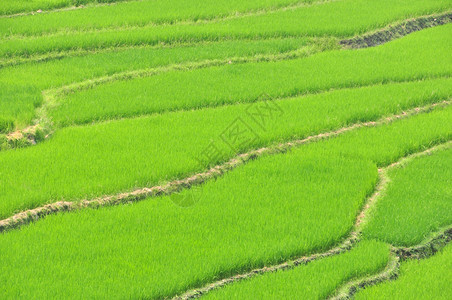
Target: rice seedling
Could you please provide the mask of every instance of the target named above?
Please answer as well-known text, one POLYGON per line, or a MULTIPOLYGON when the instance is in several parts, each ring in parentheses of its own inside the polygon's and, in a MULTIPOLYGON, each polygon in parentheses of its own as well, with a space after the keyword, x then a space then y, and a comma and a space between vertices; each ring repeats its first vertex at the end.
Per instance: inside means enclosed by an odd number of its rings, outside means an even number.
MULTIPOLYGON (((175 0, 133 1, 113 6, 88 7, 82 10, 63 11, 56 14, 39 14, 15 17, 1 22, 0 28, 10 28, 10 30, 0 30, 6 35, 18 33, 28 33, 50 32, 73 28, 94 28, 141 25, 148 24, 170 23, 184 21, 206 20, 238 15, 236 14, 263 12, 293 5, 308 4, 315 0, 251 0, 247 1, 229 0, 205 1, 201 0, 179 1, 175 0), (30 20, 36 26, 30 26, 30 20), (116 15, 122 18, 112 17, 116 15)), ((91 2, 103 3, 122 2, 126 0, 115 1, 111 0, 41 0, 26 1, 11 0, 0 3, 0 12, 5 12, 8 5, 10 12, 30 8, 46 1, 48 7, 52 5, 67 6, 71 4, 83 4, 91 2), (53 1, 58 3, 48 3, 53 1)))
POLYGON ((91 3, 109 3, 123 1, 128 1, 126 0, 29 0, 25 1, 21 0, 10 0, 6 1, 2 1, 0 4, 0 15, 8 15, 15 14, 23 12, 27 12, 36 11, 36 13, 40 13, 44 10, 56 9, 70 6, 81 5, 85 5, 91 3))
POLYGON ((450 282, 450 278, 452 266, 452 245, 451 243, 434 256, 424 260, 410 260, 402 263, 399 276, 396 280, 369 287, 359 292, 355 295, 355 299, 386 299, 390 298, 405 299, 449 299, 452 292, 452 288, 450 282))
POLYGON ((127 49, 119 51, 109 51, 105 53, 94 53, 77 57, 67 57, 62 59, 17 65, 0 69, 0 116, 13 120, 19 128, 29 125, 36 116, 35 111, 42 103, 42 91, 51 88, 56 88, 60 86, 100 77, 108 76, 121 72, 139 70, 146 68, 153 68, 190 62, 238 57, 252 57, 260 55, 266 55, 270 56, 306 48, 306 54, 313 53, 331 47, 326 43, 318 43, 312 40, 300 38, 272 39, 262 41, 236 41, 218 42, 169 48, 147 48, 127 49))
POLYGON ((452 193, 451 182, 452 150, 448 149, 416 159, 405 166, 393 169, 388 175, 391 180, 390 186, 383 197, 378 202, 375 212, 364 231, 364 236, 370 238, 376 238, 398 246, 411 246, 421 243, 430 233, 439 231, 439 229, 452 223, 452 193))
POLYGON ((447 298, 452 292, 449 287, 451 216, 452 99, 451 0, 28 0, 6 0, 0 2, 0 299, 150 299, 187 298, 205 295, 212 298, 348 298, 356 294, 358 298, 447 298))
POLYGON ((233 284, 206 294, 206 299, 243 299, 247 298, 274 299, 324 299, 331 295, 339 286, 353 279, 373 274, 378 272, 384 268, 388 262, 389 254, 389 249, 388 245, 380 242, 370 241, 363 241, 350 251, 339 255, 312 262, 305 266, 298 266, 287 271, 280 271, 263 275, 239 282, 233 284))
MULTIPOLYGON (((129 45, 155 45, 161 43, 191 42, 251 38, 259 39, 273 37, 320 37, 324 36, 347 37, 377 29, 394 22, 422 15, 449 11, 451 0, 426 1, 422 0, 400 0, 396 1, 386 0, 343 0, 327 2, 322 4, 264 14, 213 22, 201 22, 193 24, 157 25, 140 27, 132 29, 127 25, 124 30, 116 28, 109 30, 80 31, 70 32, 64 31, 54 34, 28 37, 18 36, 12 36, 0 42, 0 55, 4 57, 15 57, 78 49, 97 49, 129 45), (354 18, 349 18, 352 13, 354 18)), ((0 32, 17 34, 26 32, 41 31, 40 27, 48 23, 44 21, 39 22, 35 19, 0 19, 0 32)), ((59 19, 54 26, 65 29, 64 22, 71 24, 97 22, 101 22, 104 18, 96 14, 94 18, 82 12, 86 15, 78 20, 70 18, 59 19)), ((116 14, 108 14, 116 20, 116 14)), ((81 13, 72 10, 70 14, 81 13)), ((58 14, 59 18, 64 15, 58 14)), ((132 3, 123 3, 128 5, 132 3)))
MULTIPOLYGON (((363 88, 334 91, 327 93, 272 102, 261 102, 254 105, 240 104, 194 111, 184 111, 146 117, 113 121, 89 126, 69 127, 58 131, 47 141, 25 149, 0 152, 0 168, 2 193, 0 197, 0 216, 6 217, 17 210, 21 210, 64 199, 68 201, 125 191, 141 187, 154 185, 204 170, 207 166, 217 164, 229 159, 238 153, 279 142, 305 138, 310 135, 337 129, 357 122, 372 121, 384 116, 396 114, 413 107, 426 105, 450 98, 451 94, 450 78, 420 82, 380 85, 363 88), (246 131, 243 141, 231 141, 224 133, 238 126, 246 131)), ((438 132, 447 133, 448 128, 444 127, 438 132)))
POLYGON ((377 177, 376 165, 390 163, 407 154, 450 138, 450 128, 446 129, 439 125, 450 117, 450 109, 442 109, 381 126, 356 130, 324 142, 314 143, 288 153, 264 157, 231 172, 215 181, 208 182, 199 189, 184 191, 203 196, 194 206, 183 208, 176 206, 168 196, 135 204, 101 209, 90 209, 73 213, 54 215, 16 231, 6 232, 0 236, 0 246, 2 258, 0 277, 3 286, 8 287, 3 294, 7 297, 68 297, 75 294, 85 297, 108 297, 157 298, 168 297, 194 287, 246 270, 287 260, 292 257, 323 251, 336 244, 350 231, 367 195, 371 193, 377 177), (102 285, 91 285, 102 281, 102 285))
POLYGON ((181 109, 188 109, 242 102, 252 102, 263 98, 269 99, 316 92, 333 88, 351 87, 384 82, 419 79, 450 74, 452 62, 448 51, 451 46, 451 39, 443 39, 452 29, 451 24, 419 32, 379 47, 360 50, 340 51, 330 51, 298 59, 278 61, 227 65, 184 71, 167 72, 149 77, 123 81, 117 81, 74 92, 62 96, 50 114, 55 122, 64 126, 102 120, 181 109))

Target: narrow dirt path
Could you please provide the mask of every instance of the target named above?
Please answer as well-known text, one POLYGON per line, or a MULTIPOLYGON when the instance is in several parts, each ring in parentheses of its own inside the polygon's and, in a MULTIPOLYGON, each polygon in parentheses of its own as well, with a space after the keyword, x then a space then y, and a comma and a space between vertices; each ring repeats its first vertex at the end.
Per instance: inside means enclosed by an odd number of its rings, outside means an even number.
MULTIPOLYGON (((452 239, 452 227, 446 227, 427 239, 421 243, 412 247, 396 247, 392 246, 391 253, 391 257, 389 262, 385 269, 380 273, 348 282, 333 295, 328 299, 341 300, 350 299, 359 289, 386 281, 397 279, 399 272, 400 262, 409 259, 424 259, 432 256, 449 243, 452 239)), ((387 186, 391 181, 388 175, 388 171, 393 168, 409 164, 413 159, 448 149, 452 147, 452 141, 450 141, 426 150, 422 152, 416 153, 401 159, 399 161, 379 170, 381 181, 387 186)), ((380 197, 377 194, 376 198, 380 197)))
MULTIPOLYGON (((362 229, 368 217, 369 211, 373 209, 376 203, 386 190, 390 181, 387 172, 394 167, 405 164, 418 157, 427 155, 437 151, 443 150, 452 146, 452 140, 421 152, 415 153, 403 158, 396 162, 378 170, 379 180, 372 195, 366 201, 361 212, 359 214, 356 219, 354 228, 349 235, 349 237, 336 247, 324 252, 311 255, 312 256, 302 257, 276 265, 253 270, 244 274, 240 274, 214 282, 201 288, 189 291, 180 296, 172 298, 182 300, 197 298, 211 291, 222 287, 228 284, 253 277, 260 274, 290 269, 317 260, 342 253, 351 249, 359 242, 362 229)), ((393 248, 390 260, 387 267, 379 274, 348 283, 339 292, 333 299, 345 299, 355 293, 359 287, 373 284, 396 277, 400 259, 402 257, 400 248, 393 248)), ((431 240, 416 248, 428 249, 431 244, 436 241, 442 239, 439 237, 447 233, 452 237, 452 228, 441 233, 436 237, 431 240)), ((405 248, 403 253, 412 251, 414 248, 405 248)))
MULTIPOLYGON (((249 161, 265 155, 277 154, 285 152, 290 149, 305 144, 336 136, 359 128, 376 126, 389 123, 399 119, 406 118, 416 114, 426 112, 438 106, 447 106, 451 104, 450 100, 422 107, 413 108, 402 113, 383 118, 377 121, 359 123, 332 131, 318 134, 301 139, 253 150, 239 155, 220 165, 218 165, 205 172, 198 173, 184 179, 172 181, 166 184, 148 188, 144 188, 120 194, 105 196, 90 200, 84 200, 77 202, 60 201, 18 213, 6 219, 0 221, 0 233, 42 218, 48 215, 66 211, 71 211, 92 207, 115 205, 123 203, 140 201, 146 198, 177 192, 195 185, 199 185, 207 180, 219 177, 223 174, 244 164, 249 161)), ((363 216, 358 221, 362 223, 363 216)))
MULTIPOLYGON (((308 7, 321 5, 332 2, 336 2, 340 0, 319 0, 309 3, 303 1, 299 1, 286 5, 251 9, 241 12, 232 12, 226 13, 221 16, 207 17, 201 17, 195 20, 188 18, 180 20, 172 20, 157 22, 153 21, 139 25, 112 26, 90 29, 65 29, 63 34, 77 33, 81 32, 86 33, 95 33, 117 31, 127 31, 137 29, 147 28, 155 26, 164 25, 170 26, 183 25, 206 24, 249 17, 253 17, 273 13, 294 10, 304 7, 308 7)), ((86 5, 77 7, 65 8, 57 10, 43 11, 39 14, 46 14, 56 12, 61 12, 67 10, 76 10, 93 7, 93 5, 86 5)), ((37 36, 41 37, 46 36, 52 36, 61 34, 61 31, 35 35, 29 35, 30 37, 37 36)), ((20 14, 5 16, 0 16, 0 18, 10 18, 28 15, 33 15, 37 12, 32 12, 27 14, 20 14)), ((118 1, 118 2, 99 4, 95 6, 111 6, 127 1, 118 1)), ((11 35, 5 38, 7 39, 29 37, 29 36, 17 35, 11 35)))
POLYGON ((37 130, 41 131, 47 138, 53 133, 54 127, 52 122, 47 113, 58 103, 58 98, 68 94, 96 87, 96 86, 117 81, 128 80, 145 77, 149 77, 172 71, 185 71, 206 68, 216 66, 234 64, 241 64, 255 62, 278 61, 303 57, 322 51, 321 46, 317 49, 315 45, 307 48, 303 47, 298 49, 278 54, 265 54, 253 56, 233 57, 222 59, 214 59, 195 62, 190 62, 182 63, 131 71, 118 72, 112 75, 99 77, 61 86, 61 87, 49 89, 42 91, 43 98, 42 105, 36 109, 36 117, 34 124, 22 129, 6 134, 6 138, 13 144, 20 140, 31 145, 35 144, 37 130))
POLYGON ((358 292, 360 289, 387 281, 391 280, 395 280, 399 277, 400 262, 409 259, 425 259, 431 257, 447 245, 452 239, 452 226, 439 232, 432 238, 419 245, 407 248, 399 247, 393 247, 391 251, 391 257, 389 263, 383 271, 375 275, 366 277, 346 283, 336 294, 328 298, 331 300, 344 300, 352 298, 354 294, 358 292))
MULTIPOLYGON (((36 141, 36 134, 38 131, 48 138, 53 132, 53 125, 48 116, 48 112, 56 103, 59 96, 81 90, 92 88, 99 85, 116 81, 152 76, 171 71, 191 70, 230 64, 270 61, 277 61, 298 58, 311 55, 315 53, 323 51, 321 42, 316 43, 314 41, 312 47, 305 47, 279 54, 264 54, 252 57, 231 57, 223 59, 215 59, 196 62, 189 62, 139 70, 119 72, 112 75, 95 78, 42 91, 43 97, 43 104, 37 110, 37 117, 33 124, 21 130, 17 130, 5 135, 12 146, 22 139, 23 144, 35 145, 36 141)), ((446 24, 452 22, 452 12, 430 15, 406 20, 392 24, 382 29, 354 37, 350 39, 339 40, 339 44, 344 48, 364 48, 377 46, 402 37, 413 32, 428 28, 446 24)))
POLYGON ((384 28, 348 39, 341 40, 339 43, 346 49, 356 49, 361 48, 374 47, 405 36, 411 33, 425 29, 446 24, 452 22, 452 12, 450 11, 444 13, 425 16, 406 20, 389 25, 384 28))

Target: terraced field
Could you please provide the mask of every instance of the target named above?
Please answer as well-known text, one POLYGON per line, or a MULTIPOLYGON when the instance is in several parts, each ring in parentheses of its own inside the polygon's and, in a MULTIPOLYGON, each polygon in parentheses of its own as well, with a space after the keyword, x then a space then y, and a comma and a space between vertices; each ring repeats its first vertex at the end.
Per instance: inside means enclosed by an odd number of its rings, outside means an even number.
POLYGON ((250 299, 451 299, 452 179, 452 0, 254 0, 250 1, 122 0, 6 0, 0 6, 0 299, 125 299, 189 299, 193 298, 250 299))

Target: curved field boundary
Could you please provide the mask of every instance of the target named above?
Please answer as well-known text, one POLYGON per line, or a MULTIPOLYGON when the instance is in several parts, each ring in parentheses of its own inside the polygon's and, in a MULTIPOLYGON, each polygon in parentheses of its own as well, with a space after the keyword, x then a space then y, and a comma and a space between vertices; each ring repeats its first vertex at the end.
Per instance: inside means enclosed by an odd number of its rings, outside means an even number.
MULTIPOLYGON (((365 33, 348 39, 339 40, 337 44, 345 49, 371 47, 389 42, 419 30, 446 24, 452 22, 452 11, 442 13, 422 16, 416 18, 399 21, 390 24, 384 28, 369 33, 365 33)), ((156 48, 169 48, 185 46, 191 46, 214 42, 210 40, 186 42, 175 42, 170 44, 152 45, 140 44, 142 45, 125 45, 95 49, 86 49, 68 50, 53 52, 49 52, 42 54, 36 54, 26 57, 16 57, 0 60, 0 68, 31 62, 38 62, 64 58, 65 57, 77 56, 122 50, 147 47, 156 48)), ((255 40, 251 38, 242 38, 240 40, 255 40)), ((268 39, 263 36, 258 39, 268 39)), ((325 38, 334 39, 334 37, 323 37, 325 38)), ((128 27, 130 30, 134 27, 128 27)), ((222 39, 225 41, 230 39, 222 39)), ((237 38, 232 40, 238 40, 237 38)))
POLYGON ((313 53, 319 52, 314 47, 303 48, 279 54, 264 54, 251 57, 232 57, 224 59, 215 59, 198 62, 189 62, 139 70, 119 72, 112 75, 100 77, 66 85, 61 87, 42 91, 43 97, 43 102, 41 107, 37 108, 37 117, 34 125, 29 126, 23 129, 9 133, 5 136, 9 141, 13 141, 25 139, 30 144, 35 144, 37 130, 43 130, 47 138, 53 132, 51 120, 47 117, 47 111, 53 107, 57 102, 57 97, 78 91, 92 88, 102 84, 145 77, 149 77, 168 72, 175 71, 185 71, 223 65, 233 64, 239 64, 255 62, 273 61, 277 61, 298 58, 311 55, 313 53))
MULTIPOLYGON (((382 118, 377 121, 359 123, 333 131, 310 136, 300 140, 296 140, 276 145, 253 150, 239 155, 220 165, 218 165, 205 172, 195 174, 185 179, 177 180, 161 185, 148 188, 147 187, 129 192, 101 197, 90 200, 84 200, 76 202, 61 201, 49 204, 19 213, 6 219, 0 221, 0 233, 40 219, 48 215, 66 211, 72 211, 87 208, 96 208, 98 207, 139 201, 149 197, 153 197, 165 194, 170 194, 192 186, 200 184, 210 179, 216 178, 229 171, 252 160, 262 156, 286 152, 290 149, 301 145, 336 136, 349 131, 365 127, 372 127, 388 123, 417 114, 429 111, 438 106, 447 106, 451 104, 451 100, 420 107, 414 108, 400 114, 382 118)), ((363 221, 364 216, 358 216, 359 225, 363 221)), ((382 190, 377 187, 375 192, 378 193, 382 190)), ((370 204, 369 207, 364 207, 366 210, 370 208, 370 204)))
MULTIPOLYGON (((44 98, 43 105, 37 109, 37 117, 34 125, 30 125, 23 129, 14 131, 4 135, 12 148, 17 148, 17 143, 22 147, 35 145, 43 140, 42 138, 38 140, 38 135, 45 136, 44 140, 50 137, 55 131, 53 124, 47 114, 49 109, 56 105, 58 100, 58 96, 77 91, 77 87, 78 83, 59 88, 43 91, 44 98)), ((295 94, 285 97, 279 97, 263 100, 272 100, 279 101, 295 97, 300 97, 306 95, 322 94, 336 90, 348 89, 351 87, 335 88, 320 90, 309 94, 303 93, 295 94)), ((83 86, 80 90, 94 87, 99 84, 115 81, 116 80, 105 77, 81 82, 80 84, 92 84, 92 86, 83 86), (97 83, 96 80, 101 80, 103 79, 107 80, 97 83)), ((149 114, 141 114, 136 116, 115 118, 104 121, 95 121, 94 124, 98 123, 107 122, 112 120, 131 119, 161 113, 153 113, 149 114)), ((425 79, 418 79, 414 80, 409 80, 391 81, 384 84, 389 84, 415 82, 421 82, 425 79)), ((379 85, 382 83, 373 83, 371 84, 355 86, 354 88, 364 88, 379 85)), ((449 76, 433 76, 428 79, 434 79, 449 78, 449 76)), ((180 109, 164 112, 161 114, 177 111, 183 111, 186 109, 180 109)), ((216 107, 220 107, 235 104, 224 104, 216 107)), ((141 77, 142 76, 134 77, 133 76, 124 80, 141 77)), ((129 71, 120 74, 128 75, 129 71)), ((153 75, 161 74, 157 71, 153 75)), ((173 69, 183 70, 178 68, 173 69)), ((166 72, 165 70, 160 73, 166 72)))
POLYGON ((398 277, 400 265, 400 258, 392 253, 391 252, 390 259, 387 265, 383 271, 375 275, 367 277, 347 283, 343 288, 341 288, 338 294, 334 296, 327 298, 333 300, 342 300, 349 299, 361 288, 368 286, 374 285, 384 281, 396 279, 398 277))
MULTIPOLYGON (((16 57, 0 60, 0 69, 13 66, 35 62, 37 63, 60 59, 68 57, 74 57, 112 52, 135 49, 168 49, 199 46, 239 40, 239 39, 224 39, 220 41, 207 40, 188 42, 175 42, 170 44, 164 43, 153 45, 142 44, 140 45, 121 45, 97 49, 81 49, 69 50, 54 52, 48 52, 44 54, 35 54, 25 57, 16 57)), ((257 41, 280 40, 288 39, 288 37, 265 37, 261 38, 246 38, 240 39, 240 41, 257 41)), ((317 41, 320 45, 322 41, 333 40, 336 44, 336 40, 330 37, 312 37, 310 39, 314 45, 317 41)))
MULTIPOLYGON (((43 102, 41 107, 37 108, 37 115, 34 124, 23 129, 6 134, 7 140, 13 145, 20 141, 23 145, 36 143, 36 133, 38 129, 41 136, 48 136, 53 132, 51 120, 47 117, 47 111, 55 105, 59 96, 82 90, 89 89, 99 85, 117 81, 128 80, 138 78, 148 77, 171 71, 184 71, 211 67, 236 63, 245 63, 286 60, 309 56, 315 53, 323 51, 328 47, 323 39, 314 39, 312 44, 290 51, 278 54, 263 54, 255 56, 233 57, 222 59, 215 59, 196 62, 188 62, 164 66, 131 71, 125 71, 106 76, 86 80, 56 88, 48 89, 43 91, 43 102)), ((427 27, 442 25, 443 23, 439 21, 436 23, 420 22, 427 27)), ((445 20, 452 21, 452 13, 441 19, 436 20, 445 20)), ((393 39, 390 36, 386 42, 388 42, 393 39)), ((433 15, 428 17, 435 19, 433 15)), ((365 47, 372 47, 370 45, 365 47)))
POLYGON ((347 49, 352 49, 372 47, 386 43, 390 41, 420 30, 446 24, 452 22, 452 12, 448 10, 448 12, 415 18, 392 24, 382 29, 369 33, 354 37, 350 39, 346 39, 339 41, 340 45, 347 49))
POLYGON ((341 288, 337 294, 328 299, 341 300, 350 299, 360 289, 380 283, 385 281, 397 279, 399 274, 400 262, 409 259, 425 259, 434 255, 448 244, 452 239, 452 226, 435 234, 434 237, 419 245, 407 248, 399 247, 394 247, 391 251, 391 260, 383 271, 376 275, 347 283, 344 287, 341 288))
MULTIPOLYGON (((197 62, 189 62, 165 66, 161 67, 130 71, 119 72, 112 75, 91 79, 43 91, 43 104, 37 110, 37 118, 33 125, 27 127, 21 130, 12 132, 6 135, 7 140, 13 145, 17 141, 22 140, 24 144, 36 144, 36 133, 39 129, 41 135, 48 136, 53 132, 51 122, 47 116, 47 111, 57 102, 56 98, 60 95, 68 94, 72 92, 91 88, 99 85, 115 81, 126 80, 143 77, 148 77, 171 71, 176 71, 198 69, 234 63, 243 63, 284 60, 308 56, 320 51, 324 51, 326 46, 322 39, 314 39, 312 44, 298 49, 278 54, 265 54, 252 57, 234 57, 223 59, 216 59, 197 62)), ((385 43, 413 32, 426 28, 442 25, 452 21, 452 12, 444 14, 434 15, 413 19, 376 32, 358 36, 352 39, 339 41, 341 45, 353 45, 353 48, 371 47, 376 45, 366 42, 374 36, 383 37, 378 39, 378 44, 385 43), (404 30, 405 24, 409 24, 417 30, 404 30)))
MULTIPOLYGON (((372 195, 367 200, 363 208, 356 219, 355 227, 347 239, 343 241, 340 245, 325 252, 316 254, 306 257, 301 257, 297 259, 277 265, 253 270, 247 273, 236 275, 232 277, 217 281, 202 288, 189 291, 183 295, 174 297, 173 299, 190 299, 197 298, 211 291, 222 287, 228 284, 255 276, 260 274, 282 270, 286 270, 304 264, 330 256, 339 254, 349 250, 360 240, 361 230, 370 211, 374 208, 377 201, 385 191, 390 181, 387 175, 388 170, 406 163, 418 157, 426 155, 452 146, 452 142, 450 141, 443 144, 438 145, 424 151, 412 154, 399 160, 399 161, 378 170, 379 180, 372 195)), ((334 299, 342 299, 347 298, 357 291, 358 287, 366 286, 397 277, 400 257, 395 250, 391 250, 392 254, 389 262, 386 268, 379 274, 356 281, 353 281, 345 286, 334 299)), ((428 248, 432 242, 428 241, 423 248, 428 248)), ((452 228, 449 230, 452 236, 452 228)))
MULTIPOLYGON (((332 2, 341 1, 339 0, 319 0, 309 3, 300 0, 300 1, 287 5, 253 9, 242 12, 230 12, 222 16, 198 18, 196 21, 189 18, 177 21, 149 22, 140 26, 135 25, 121 26, 110 26, 93 29, 68 29, 60 30, 55 32, 32 35, 22 35, 18 34, 10 35, 4 38, 5 40, 36 36, 40 37, 62 35, 69 33, 95 33, 117 31, 127 31, 142 28, 147 28, 158 25, 170 26, 181 25, 205 24, 250 17, 258 16, 273 13, 294 10, 299 8, 320 5, 332 2)), ((127 1, 123 0, 113 3, 111 3, 110 6, 119 3, 127 1)), ((76 8, 65 10, 71 10, 80 9, 76 7, 76 8)), ((34 15, 34 12, 27 15, 34 15)), ((100 6, 109 6, 105 4, 100 6)), ((95 6, 86 6, 90 8, 95 6)), ((139 1, 132 1, 134 2, 140 2, 139 1)), ((65 11, 63 9, 59 11, 65 11)), ((82 6, 81 8, 86 8, 82 6)))
POLYGON ((445 246, 452 240, 452 226, 443 230, 438 234, 437 234, 427 241, 419 245, 411 247, 399 247, 394 250, 397 255, 403 260, 414 259, 420 259, 427 258, 435 254, 445 246))
POLYGON ((116 0, 116 2, 104 3, 88 3, 84 5, 65 7, 58 8, 45 10, 35 11, 17 13, 6 15, 0 15, 0 19, 3 18, 11 18, 27 16, 39 14, 57 13, 58 12, 77 10, 96 7, 109 6, 115 5, 122 2, 139 2, 143 0, 116 0))
MULTIPOLYGON (((400 262, 409 259, 424 259, 432 256, 448 244, 452 239, 452 226, 441 230, 433 234, 423 242, 413 247, 392 247, 391 252, 391 259, 386 268, 378 274, 351 281, 343 286, 336 294, 332 295, 329 299, 340 300, 345 299, 349 299, 362 288, 380 283, 389 280, 397 279, 399 272, 400 262)), ((452 147, 452 142, 450 141, 422 152, 416 153, 401 159, 397 162, 390 165, 383 169, 379 172, 381 180, 386 186, 391 181, 387 174, 390 169, 400 167, 410 163, 414 159, 440 151, 447 149, 452 147)))

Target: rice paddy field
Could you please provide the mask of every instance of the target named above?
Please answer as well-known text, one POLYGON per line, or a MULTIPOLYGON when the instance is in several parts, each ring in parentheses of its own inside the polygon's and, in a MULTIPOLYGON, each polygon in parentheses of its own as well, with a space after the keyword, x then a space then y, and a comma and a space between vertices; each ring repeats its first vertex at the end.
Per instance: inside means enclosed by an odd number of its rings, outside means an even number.
POLYGON ((0 3, 0 299, 452 299, 452 293, 452 55, 452 0, 90 0, 5 0, 0 3))

